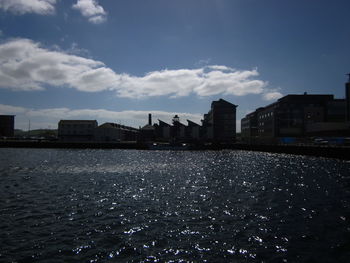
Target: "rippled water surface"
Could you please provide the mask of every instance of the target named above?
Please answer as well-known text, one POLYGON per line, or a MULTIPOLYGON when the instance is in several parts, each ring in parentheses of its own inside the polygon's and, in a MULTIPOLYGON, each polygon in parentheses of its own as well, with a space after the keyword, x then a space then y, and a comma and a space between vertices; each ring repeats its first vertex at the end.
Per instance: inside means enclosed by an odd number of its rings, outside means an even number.
POLYGON ((331 159, 241 151, 183 152, 118 150, 65 150, 43 149, 0 149, 0 262, 15 262, 349 262, 350 254, 350 163, 331 159))

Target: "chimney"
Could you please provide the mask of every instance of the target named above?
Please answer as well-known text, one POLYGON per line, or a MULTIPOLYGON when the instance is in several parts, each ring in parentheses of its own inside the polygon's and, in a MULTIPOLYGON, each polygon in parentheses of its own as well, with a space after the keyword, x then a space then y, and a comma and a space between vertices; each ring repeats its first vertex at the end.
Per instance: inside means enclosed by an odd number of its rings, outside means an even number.
POLYGON ((148 116, 148 124, 151 125, 152 125, 152 116, 150 113, 148 116))

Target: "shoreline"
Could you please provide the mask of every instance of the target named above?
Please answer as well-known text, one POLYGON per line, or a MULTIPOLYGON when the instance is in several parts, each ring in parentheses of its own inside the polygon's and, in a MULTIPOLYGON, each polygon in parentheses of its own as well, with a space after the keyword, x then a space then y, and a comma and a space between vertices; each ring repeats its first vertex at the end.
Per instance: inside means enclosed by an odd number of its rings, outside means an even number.
MULTIPOLYGON (((207 145, 205 144, 189 144, 187 148, 173 149, 176 150, 194 151, 217 150, 237 150, 256 151, 263 152, 280 153, 311 156, 320 157, 333 158, 345 160, 350 160, 350 146, 332 146, 302 145, 269 145, 243 144, 237 143, 235 144, 228 144, 224 145, 212 144, 207 145)), ((148 143, 125 142, 117 142, 113 143, 109 142, 70 142, 48 141, 15 141, 8 140, 4 141, 0 141, 0 148, 44 148, 67 149, 122 149, 145 150, 152 150, 148 143)), ((171 150, 169 147, 163 150, 171 150)), ((161 150, 163 149, 153 149, 156 150, 161 150)))

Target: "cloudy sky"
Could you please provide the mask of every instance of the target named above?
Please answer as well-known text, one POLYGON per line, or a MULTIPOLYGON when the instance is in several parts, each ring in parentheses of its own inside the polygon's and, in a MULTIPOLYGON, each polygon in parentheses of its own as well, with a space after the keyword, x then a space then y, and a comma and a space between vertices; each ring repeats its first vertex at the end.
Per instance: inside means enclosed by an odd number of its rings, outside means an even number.
POLYGON ((210 109, 211 101, 222 98, 238 105, 237 120, 258 107, 264 106, 287 94, 316 93, 334 94, 338 98, 344 98, 345 73, 350 72, 350 0, 142 0, 0 0, 0 114, 15 114, 15 127, 27 130, 30 119, 31 128, 56 128, 59 119, 95 119, 101 124, 106 121, 115 122, 136 127, 147 123, 147 113, 153 113, 155 121, 159 118, 169 123, 173 114, 179 114, 181 121, 185 123, 187 118, 199 123, 202 115, 210 109))

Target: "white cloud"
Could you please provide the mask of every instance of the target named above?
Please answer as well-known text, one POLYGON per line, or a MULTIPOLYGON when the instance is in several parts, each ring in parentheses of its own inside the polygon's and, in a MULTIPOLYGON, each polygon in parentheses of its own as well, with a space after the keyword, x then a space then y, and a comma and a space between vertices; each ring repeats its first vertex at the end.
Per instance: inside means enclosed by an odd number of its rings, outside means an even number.
POLYGON ((0 104, 0 114, 4 114, 7 115, 5 114, 13 115, 25 113, 27 110, 25 108, 21 107, 0 104))
POLYGON ((0 45, 0 88, 6 88, 14 90, 43 90, 46 86, 67 87, 87 92, 97 92, 107 90, 114 91, 118 97, 135 98, 144 98, 158 96, 181 97, 193 94, 201 97, 221 94, 243 96, 249 94, 261 94, 266 93, 266 97, 271 96, 266 90, 267 82, 255 78, 259 75, 258 70, 238 70, 221 65, 207 66, 195 69, 182 69, 154 71, 140 77, 127 74, 119 74, 107 67, 102 62, 76 55, 64 52, 59 49, 51 50, 44 48, 39 44, 27 39, 14 39, 0 45))
POLYGON ((76 9, 80 11, 83 16, 88 18, 88 19, 91 23, 98 24, 102 23, 106 21, 107 14, 106 12, 101 5, 100 6, 96 0, 78 0, 77 3, 72 6, 73 9, 76 9))
POLYGON ((108 89, 116 79, 117 77, 113 71, 104 67, 104 63, 94 60, 88 59, 74 55, 70 55, 59 51, 52 51, 42 48, 39 44, 27 39, 16 39, 0 45, 0 87, 7 88, 14 90, 43 90, 45 85, 58 86, 66 86, 85 91, 96 91, 108 89))
POLYGON ((251 79, 251 77, 257 76, 258 72, 255 70, 250 71, 228 70, 229 68, 223 66, 219 69, 217 65, 213 68, 210 66, 197 69, 187 69, 167 70, 151 72, 142 77, 131 76, 126 74, 122 75, 117 89, 117 93, 120 97, 139 98, 151 96, 163 96, 180 97, 187 96, 193 93, 199 96, 208 96, 220 94, 241 96, 249 94, 258 94, 262 93, 267 83, 263 81, 251 79))
POLYGON ((263 99, 266 101, 276 100, 284 96, 282 95, 284 94, 279 93, 281 92, 275 91, 266 91, 263 95, 263 99))
POLYGON ((44 15, 52 14, 55 12, 55 8, 56 0, 0 0, 0 8, 6 11, 21 15, 27 13, 34 13, 44 15))
POLYGON ((214 70, 227 71, 234 71, 234 69, 226 66, 220 65, 210 65, 206 67, 212 69, 214 70))
POLYGON ((101 124, 105 122, 112 122, 137 127, 147 124, 148 120, 148 114, 151 113, 153 118, 153 122, 157 122, 157 118, 170 123, 173 116, 176 114, 180 116, 180 121, 187 125, 186 119, 189 119, 200 124, 200 119, 202 118, 202 114, 197 114, 178 112, 152 111, 114 111, 102 109, 76 109, 62 108, 40 109, 34 109, 0 104, 0 114, 7 114, 16 115, 15 120, 15 128, 20 129, 27 129, 29 120, 31 121, 31 129, 46 128, 49 126, 52 128, 57 128, 58 121, 61 119, 96 119, 101 124))

